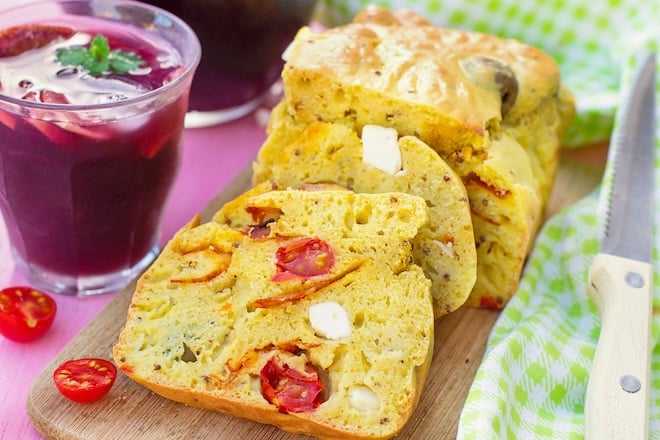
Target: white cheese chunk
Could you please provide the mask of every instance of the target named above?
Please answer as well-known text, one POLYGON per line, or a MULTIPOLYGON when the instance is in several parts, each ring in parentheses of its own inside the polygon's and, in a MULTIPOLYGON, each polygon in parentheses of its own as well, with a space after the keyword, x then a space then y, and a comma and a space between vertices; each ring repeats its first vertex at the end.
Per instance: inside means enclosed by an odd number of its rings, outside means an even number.
POLYGON ((348 391, 348 399, 350 406, 362 412, 379 410, 380 406, 380 399, 369 387, 362 385, 354 385, 348 391))
POLYGON ((383 127, 378 125, 365 125, 362 130, 363 162, 390 174, 395 176, 401 169, 402 165, 401 154, 398 142, 398 133, 395 129, 383 127))
POLYGON ((311 326, 319 336, 329 339, 336 340, 350 336, 352 332, 352 327, 346 311, 337 302, 324 302, 311 305, 308 311, 309 319, 311 326))

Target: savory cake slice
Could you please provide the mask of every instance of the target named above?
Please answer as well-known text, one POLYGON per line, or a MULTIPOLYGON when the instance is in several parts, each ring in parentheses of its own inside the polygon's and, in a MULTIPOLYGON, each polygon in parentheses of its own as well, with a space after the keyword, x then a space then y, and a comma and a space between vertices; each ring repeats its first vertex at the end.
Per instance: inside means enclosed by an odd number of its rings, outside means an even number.
MULTIPOLYGON (((430 218, 413 240, 413 257, 433 283, 431 290, 436 318, 451 312, 464 304, 474 285, 476 277, 476 249, 467 193, 461 180, 437 153, 413 135, 399 138, 395 129, 365 124, 360 135, 345 125, 315 122, 298 131, 292 126, 272 124, 267 139, 260 149, 254 167, 253 181, 257 184, 267 181, 275 182, 281 187, 303 187, 307 184, 336 184, 359 193, 404 192, 425 198, 430 218)), ((279 105, 274 114, 283 109, 279 105)))
POLYGON ((425 200, 405 193, 358 194, 345 190, 301 191, 295 190, 262 191, 258 188, 241 197, 226 211, 240 216, 238 205, 254 220, 252 225, 240 230, 215 221, 200 224, 198 217, 177 233, 138 282, 125 324, 113 351, 115 361, 126 375, 168 399, 276 426, 294 433, 303 433, 323 439, 391 438, 403 427, 417 405, 431 360, 433 344, 433 311, 429 294, 430 282, 412 261, 410 242, 427 219, 425 200))
POLYGON ((368 124, 394 128, 400 136, 416 136, 436 151, 463 180, 469 196, 474 222, 475 241, 478 247, 476 284, 467 303, 500 309, 516 289, 523 264, 540 224, 557 168, 560 138, 573 116, 575 110, 572 96, 562 84, 557 64, 543 51, 515 40, 461 30, 438 28, 410 11, 391 12, 377 7, 368 7, 349 24, 315 33, 308 29, 301 30, 285 54, 283 109, 271 121, 271 125, 304 126, 319 121, 343 124, 358 132, 368 124))

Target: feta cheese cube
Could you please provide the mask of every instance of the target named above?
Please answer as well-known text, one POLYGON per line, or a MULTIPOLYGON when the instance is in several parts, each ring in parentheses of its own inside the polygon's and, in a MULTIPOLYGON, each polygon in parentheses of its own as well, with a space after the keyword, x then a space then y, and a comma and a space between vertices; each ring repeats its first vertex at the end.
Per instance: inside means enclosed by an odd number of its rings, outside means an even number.
POLYGON ((394 176, 401 171, 402 165, 401 153, 399 148, 398 139, 398 133, 395 129, 383 127, 378 125, 365 125, 362 130, 363 162, 394 176))
POLYGON ((340 304, 333 302, 324 302, 311 305, 308 312, 310 324, 315 331, 317 335, 328 339, 337 340, 350 336, 352 332, 352 326, 347 314, 340 304))
POLYGON ((380 406, 380 399, 369 387, 362 385, 354 385, 348 391, 348 398, 350 406, 362 412, 379 410, 380 406))

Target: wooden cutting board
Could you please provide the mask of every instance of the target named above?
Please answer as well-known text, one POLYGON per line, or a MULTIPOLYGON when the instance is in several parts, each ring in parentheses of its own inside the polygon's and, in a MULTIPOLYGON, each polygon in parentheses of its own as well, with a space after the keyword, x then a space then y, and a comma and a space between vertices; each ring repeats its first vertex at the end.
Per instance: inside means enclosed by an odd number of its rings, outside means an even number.
MULTIPOLYGON (((288 434, 271 426, 263 425, 189 407, 167 400, 142 387, 120 374, 110 393, 100 400, 91 404, 77 404, 64 399, 52 384, 52 373, 59 364, 68 359, 93 356, 111 359, 111 349, 124 323, 134 287, 133 283, 117 295, 99 315, 68 344, 37 378, 29 392, 27 402, 28 414, 35 427, 45 438, 55 440, 127 439, 172 440, 180 439, 211 440, 277 439, 286 440, 301 439, 305 437, 288 434)), ((426 386, 416 412, 398 438, 403 439, 450 439, 456 437, 457 423, 470 386, 483 355, 488 335, 499 314, 492 311, 468 308, 463 308, 438 320, 435 331, 436 342, 433 360, 426 386)), ((600 145, 574 152, 566 152, 561 163, 553 195, 548 207, 548 213, 552 214, 590 192, 600 181, 607 145, 600 145)), ((227 188, 212 201, 202 214, 206 220, 223 204, 250 186, 250 171, 246 168, 227 188)))

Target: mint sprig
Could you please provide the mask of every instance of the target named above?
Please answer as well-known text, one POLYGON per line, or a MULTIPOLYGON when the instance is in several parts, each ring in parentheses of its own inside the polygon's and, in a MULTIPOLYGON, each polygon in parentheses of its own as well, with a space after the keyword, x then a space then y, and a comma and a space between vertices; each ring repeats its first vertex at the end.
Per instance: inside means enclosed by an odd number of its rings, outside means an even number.
POLYGON ((66 66, 70 66, 81 67, 88 71, 92 76, 99 77, 106 73, 125 74, 145 64, 145 61, 137 54, 119 49, 110 50, 108 39, 104 36, 99 34, 92 39, 88 47, 80 47, 80 46, 65 48, 61 48, 56 51, 56 57, 59 62, 66 66))

